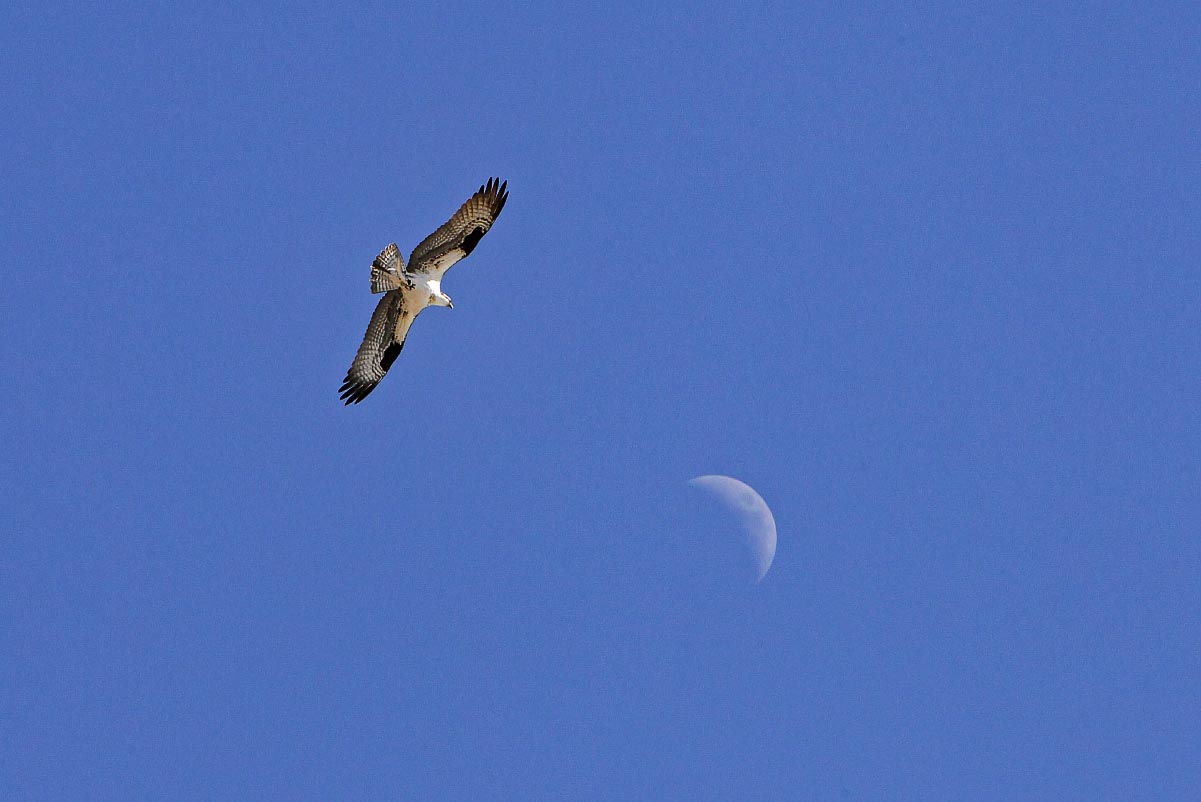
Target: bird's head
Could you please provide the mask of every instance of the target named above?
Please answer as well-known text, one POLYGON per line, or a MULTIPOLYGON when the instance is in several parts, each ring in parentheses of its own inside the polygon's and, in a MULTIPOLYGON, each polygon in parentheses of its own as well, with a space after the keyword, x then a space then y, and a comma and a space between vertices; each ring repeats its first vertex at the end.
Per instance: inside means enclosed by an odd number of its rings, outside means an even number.
POLYGON ((442 306, 453 309, 453 303, 451 298, 444 293, 439 292, 439 293, 432 295, 430 299, 430 305, 435 305, 442 306))

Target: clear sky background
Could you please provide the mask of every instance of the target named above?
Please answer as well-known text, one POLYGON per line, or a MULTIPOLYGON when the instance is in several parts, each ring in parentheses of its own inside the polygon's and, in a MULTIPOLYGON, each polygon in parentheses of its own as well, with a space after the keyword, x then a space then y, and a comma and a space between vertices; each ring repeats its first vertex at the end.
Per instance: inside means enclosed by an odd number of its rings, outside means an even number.
POLYGON ((660 5, 644 11, 554 4, 308 5, 265 11, 232 6, 8 6, 0 17, 0 366, 3 370, 0 718, 0 796, 7 800, 1195 800, 1201 792, 1201 336, 1201 10, 1195 3, 1003 4, 660 5), (391 374, 361 406, 343 408, 336 393, 373 310, 367 266, 392 239, 407 253, 492 174, 508 179, 512 197, 494 229, 445 282, 456 309, 424 312, 391 374), (711 472, 750 482, 772 506, 780 531, 775 566, 757 586, 733 571, 732 529, 684 483, 711 472))

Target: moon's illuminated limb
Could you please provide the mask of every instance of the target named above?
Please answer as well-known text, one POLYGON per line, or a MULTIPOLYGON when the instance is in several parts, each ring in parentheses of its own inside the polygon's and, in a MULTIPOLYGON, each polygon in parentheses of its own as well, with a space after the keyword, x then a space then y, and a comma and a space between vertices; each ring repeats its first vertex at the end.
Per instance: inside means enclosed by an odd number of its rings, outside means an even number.
POLYGON ((738 517, 756 565, 756 582, 762 579, 770 568, 776 550, 777 536, 775 521, 769 507, 760 495, 747 484, 731 477, 720 475, 702 475, 689 481, 690 485, 706 491, 726 506, 738 517))

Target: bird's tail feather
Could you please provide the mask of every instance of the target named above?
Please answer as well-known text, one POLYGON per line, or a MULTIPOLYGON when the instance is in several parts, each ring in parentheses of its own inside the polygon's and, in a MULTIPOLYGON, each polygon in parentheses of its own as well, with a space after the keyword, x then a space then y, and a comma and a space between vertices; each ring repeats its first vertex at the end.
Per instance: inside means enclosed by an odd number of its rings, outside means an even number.
POLYGON ((400 288, 402 280, 398 275, 379 268, 373 265, 371 271, 371 293, 381 293, 400 288))

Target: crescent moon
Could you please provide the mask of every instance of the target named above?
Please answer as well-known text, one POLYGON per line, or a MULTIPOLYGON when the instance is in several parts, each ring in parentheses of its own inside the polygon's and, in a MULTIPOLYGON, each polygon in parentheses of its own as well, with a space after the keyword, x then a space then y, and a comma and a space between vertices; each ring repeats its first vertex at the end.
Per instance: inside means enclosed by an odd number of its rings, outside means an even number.
POLYGON ((691 479, 688 484, 709 493, 737 516, 756 566, 756 582, 761 581, 773 562, 777 541, 776 525, 770 509, 761 496, 746 483, 728 476, 720 475, 703 475, 691 479))

